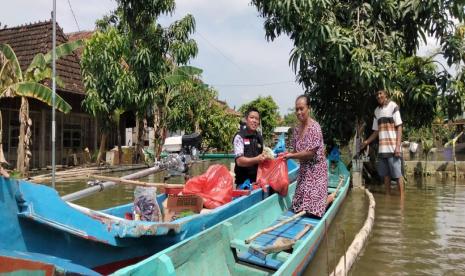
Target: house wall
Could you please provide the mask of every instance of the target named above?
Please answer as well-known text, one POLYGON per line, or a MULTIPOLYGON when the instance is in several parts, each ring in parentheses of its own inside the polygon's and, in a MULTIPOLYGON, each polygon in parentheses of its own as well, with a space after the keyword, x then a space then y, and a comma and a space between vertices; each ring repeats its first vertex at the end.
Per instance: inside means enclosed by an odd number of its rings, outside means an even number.
MULTIPOLYGON (((79 162, 83 162, 83 151, 87 147, 91 153, 98 151, 100 140, 100 131, 97 121, 92 117, 84 112, 81 107, 82 96, 76 95, 68 95, 63 98, 74 108, 70 113, 66 114, 56 111, 56 165, 67 165, 73 162, 72 154, 76 153, 79 162)), ((32 156, 30 168, 42 168, 51 165, 52 144, 51 139, 52 112, 50 107, 34 99, 29 99, 30 111, 30 117, 32 121, 32 139, 31 148, 32 156)), ((19 135, 19 119, 18 112, 20 105, 20 99, 15 99, 3 98, 0 102, 0 108, 2 113, 3 133, 3 149, 5 156, 11 167, 16 167, 18 137, 19 135)), ((116 143, 116 133, 111 133, 107 144, 108 148, 112 148, 116 143)))

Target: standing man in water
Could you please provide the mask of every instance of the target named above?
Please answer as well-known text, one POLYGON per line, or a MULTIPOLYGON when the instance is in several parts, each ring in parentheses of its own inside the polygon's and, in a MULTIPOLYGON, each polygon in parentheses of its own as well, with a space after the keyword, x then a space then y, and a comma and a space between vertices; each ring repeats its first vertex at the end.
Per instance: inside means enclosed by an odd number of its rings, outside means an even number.
POLYGON ((369 138, 364 141, 361 148, 364 148, 379 136, 379 144, 378 155, 379 159, 378 170, 379 175, 384 179, 385 188, 387 193, 390 194, 390 186, 392 178, 397 179, 397 183, 399 187, 401 199, 404 195, 403 178, 401 170, 401 150, 402 128, 402 122, 398 105, 389 99, 387 91, 383 90, 376 91, 376 98, 379 106, 375 109, 372 129, 373 131, 369 138))
POLYGON ((239 132, 235 134, 233 141, 235 160, 235 185, 242 185, 248 178, 251 183, 256 182, 257 172, 259 163, 263 162, 266 158, 263 153, 263 136, 257 131, 260 121, 260 115, 257 109, 251 107, 245 114, 245 128, 241 128, 239 132))

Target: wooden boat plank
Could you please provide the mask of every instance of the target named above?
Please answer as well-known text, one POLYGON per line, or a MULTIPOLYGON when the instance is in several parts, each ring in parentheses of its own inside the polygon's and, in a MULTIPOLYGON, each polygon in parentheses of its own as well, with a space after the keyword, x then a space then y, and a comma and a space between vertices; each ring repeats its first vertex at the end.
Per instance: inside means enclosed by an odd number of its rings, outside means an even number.
POLYGON ((241 261, 245 262, 262 267, 274 270, 278 270, 280 266, 284 263, 284 261, 278 260, 275 259, 270 256, 272 255, 268 255, 265 260, 262 259, 255 255, 248 252, 246 252, 239 254, 238 257, 241 261))
MULTIPOLYGON (((297 219, 279 227, 271 232, 261 235, 254 240, 252 245, 256 248, 262 248, 273 245, 278 238, 294 239, 299 232, 308 224, 313 226, 317 224, 319 220, 307 217, 301 217, 297 219)), ((249 251, 238 254, 238 258, 242 261, 251 263, 255 265, 267 267, 268 268, 277 270, 286 259, 281 258, 277 259, 278 255, 268 254, 265 261, 249 251)), ((280 217, 273 222, 270 226, 275 225, 284 220, 295 215, 292 211, 285 211, 280 217)), ((303 239, 311 233, 310 229, 301 239, 303 239)))

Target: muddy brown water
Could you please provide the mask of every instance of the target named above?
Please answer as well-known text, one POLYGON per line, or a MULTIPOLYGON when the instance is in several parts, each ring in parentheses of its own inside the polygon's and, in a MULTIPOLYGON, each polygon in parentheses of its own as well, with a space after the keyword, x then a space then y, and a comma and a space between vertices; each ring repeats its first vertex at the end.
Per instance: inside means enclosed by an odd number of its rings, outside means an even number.
MULTIPOLYGON (((109 188, 102 192, 97 193, 87 197, 74 201, 74 203, 93 209, 103 209, 127 203, 132 202, 134 198, 134 186, 121 184, 113 187, 109 188)), ((73 181, 58 183, 56 183, 56 188, 60 195, 65 195, 88 187, 86 181, 79 180, 81 181, 73 181)), ((231 160, 223 159, 218 160, 204 161, 194 164, 191 168, 191 175, 198 175, 204 173, 211 164, 223 164, 229 167, 231 160)), ((167 174, 166 170, 140 179, 140 181, 153 182, 163 182, 163 178, 167 174)), ((170 179, 167 183, 184 183, 184 178, 177 176, 170 179)), ((116 173, 106 174, 110 176, 121 176, 133 173, 126 171, 116 173)))
MULTIPOLYGON (((444 180, 437 178, 409 178, 406 187, 405 198, 402 202, 397 192, 387 196, 382 185, 371 185, 370 188, 376 200, 375 223, 367 244, 348 275, 465 275, 465 181, 444 180)), ((366 196, 360 191, 352 190, 330 229, 327 242, 324 240, 314 258, 307 269, 305 275, 328 275, 328 271, 332 270, 347 247, 363 224, 366 217, 367 201, 366 196)))

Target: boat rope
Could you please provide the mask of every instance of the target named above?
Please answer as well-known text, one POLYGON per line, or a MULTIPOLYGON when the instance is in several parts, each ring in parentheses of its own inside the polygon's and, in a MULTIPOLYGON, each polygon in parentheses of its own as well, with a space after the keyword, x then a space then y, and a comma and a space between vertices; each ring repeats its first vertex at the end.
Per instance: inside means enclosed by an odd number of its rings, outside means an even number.
POLYGON ((375 200, 371 192, 367 188, 362 187, 365 191, 365 193, 368 197, 369 201, 368 214, 364 224, 360 231, 357 234, 348 249, 340 259, 334 271, 330 274, 331 276, 348 275, 348 272, 354 263, 356 259, 362 250, 372 230, 374 224, 375 214, 375 200))

